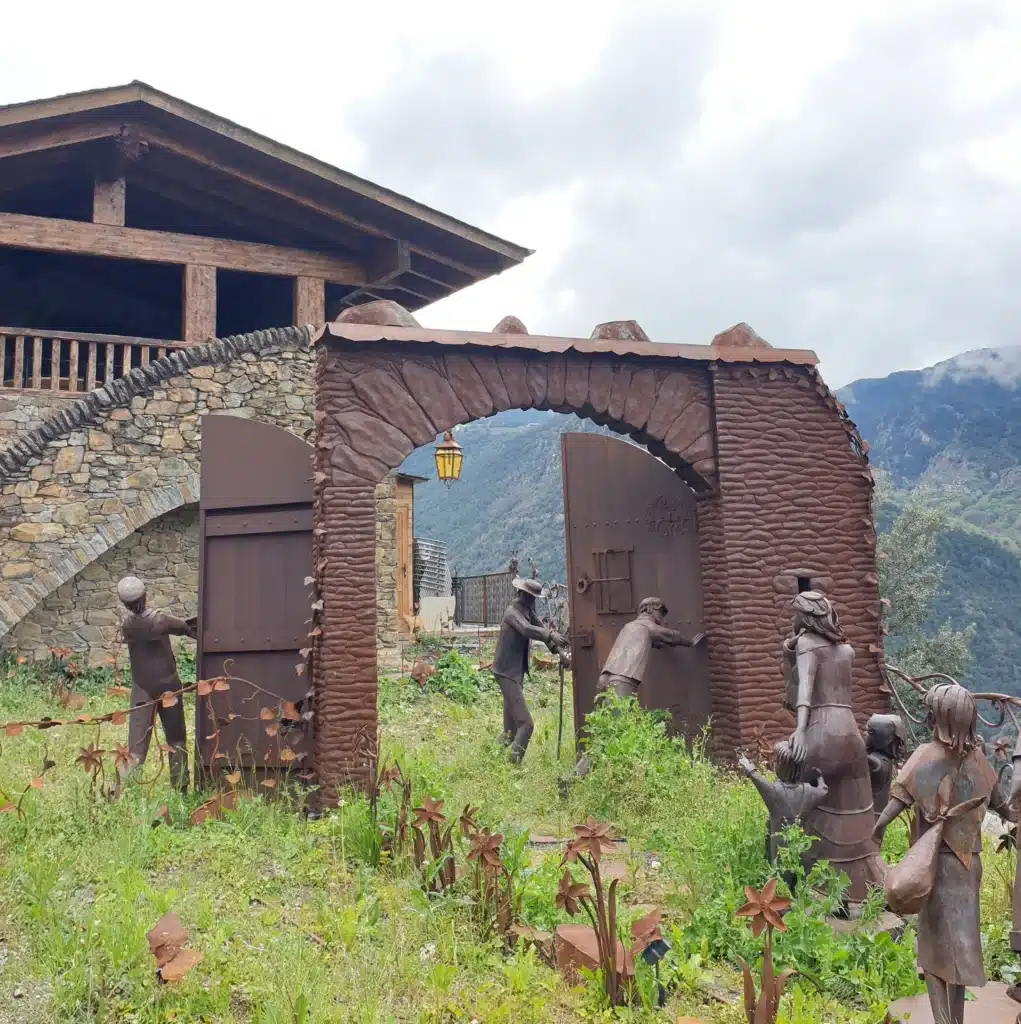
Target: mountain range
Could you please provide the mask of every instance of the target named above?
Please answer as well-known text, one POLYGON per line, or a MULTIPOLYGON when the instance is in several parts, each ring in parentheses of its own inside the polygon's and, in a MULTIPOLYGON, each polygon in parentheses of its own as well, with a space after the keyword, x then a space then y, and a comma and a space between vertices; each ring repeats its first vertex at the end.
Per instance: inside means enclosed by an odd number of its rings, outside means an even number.
MULTIPOLYGON (((1021 666, 1015 665, 1021 638, 1021 347, 970 351, 926 369, 855 381, 836 392, 871 447, 870 460, 886 474, 896 494, 917 490, 950 502, 953 518, 937 544, 937 557, 946 567, 943 590, 932 611, 931 626, 949 620, 957 629, 976 624, 966 680, 973 688, 1007 690, 1021 695, 1021 666)), ((564 577, 564 527, 559 435, 565 431, 609 432, 577 417, 545 412, 511 412, 463 426, 457 433, 465 453, 460 481, 448 488, 436 481, 430 446, 418 450, 405 462, 404 470, 433 478, 415 487, 415 536, 446 542, 452 571, 466 575, 505 569, 513 552, 518 552, 523 567, 533 558, 544 580, 564 577)))

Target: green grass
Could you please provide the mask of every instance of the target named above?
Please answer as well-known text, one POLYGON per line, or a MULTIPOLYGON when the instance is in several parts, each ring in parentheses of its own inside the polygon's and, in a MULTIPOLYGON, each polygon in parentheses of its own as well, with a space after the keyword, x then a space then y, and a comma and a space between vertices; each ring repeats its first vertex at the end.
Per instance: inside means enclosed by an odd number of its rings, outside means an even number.
MULTIPOLYGON (((490 679, 459 677, 456 700, 401 679, 381 681, 380 710, 385 759, 398 758, 414 782, 416 803, 427 794, 445 800, 444 811, 455 818, 467 803, 480 808, 480 822, 505 835, 504 857, 515 869, 525 919, 545 930, 568 918, 553 905, 561 858, 524 847, 525 834, 561 836, 592 813, 627 837, 634 858, 620 886, 624 926, 653 904, 665 906, 671 951, 661 968, 672 989, 667 1008, 606 1010, 592 981, 573 988, 532 954, 510 953, 478 935, 465 882, 443 896, 426 896, 414 871, 399 865, 374 866, 376 847, 366 802, 352 794, 319 821, 307 819, 291 800, 247 799, 222 820, 191 827, 187 818, 202 797, 172 795, 164 773, 151 784, 130 785, 115 802, 94 796, 87 774, 73 762, 80 747, 96 739, 94 727, 68 727, 1 738, 0 789, 16 798, 48 758, 57 764, 23 800, 24 816, 0 814, 0 1024, 58 1022, 307 1024, 326 1022, 460 1022, 673 1021, 686 1014, 710 1024, 743 1023, 735 953, 754 961, 761 946, 734 916, 746 884, 759 886, 769 876, 763 853, 764 812, 752 787, 665 736, 649 715, 604 716, 592 723, 599 754, 594 771, 561 802, 556 782, 574 759, 568 736, 559 764, 556 759, 557 680, 543 677, 527 687, 537 728, 523 766, 514 768, 497 742, 501 721, 499 696, 490 679), (178 914, 204 959, 179 985, 159 986, 144 934, 169 909, 178 914), (152 827, 160 805, 168 805, 171 823, 152 827), (657 868, 639 855, 654 852, 657 868)), ((806 981, 794 986, 780 1016, 788 1024, 881 1022, 887 999, 916 989, 910 945, 835 938, 809 904, 796 904, 775 949, 779 963, 809 969, 825 994, 806 981)), ((0 721, 65 714, 51 694, 21 667, 0 679, 0 721)), ((1010 915, 1001 874, 987 867, 986 915, 992 921, 989 960, 1005 964, 1003 923, 1010 915)), ((87 681, 90 714, 123 705, 98 676, 87 681)), ((124 740, 124 729, 105 725, 100 742, 107 749, 124 740)), ((389 796, 380 802, 383 819, 392 811, 389 796)), ((895 826, 888 842, 904 842, 895 826)))

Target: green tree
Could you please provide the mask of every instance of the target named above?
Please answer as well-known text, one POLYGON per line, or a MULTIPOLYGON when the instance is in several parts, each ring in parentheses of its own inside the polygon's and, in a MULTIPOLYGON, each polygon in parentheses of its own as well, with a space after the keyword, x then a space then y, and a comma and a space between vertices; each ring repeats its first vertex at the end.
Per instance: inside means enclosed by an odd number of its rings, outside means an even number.
MULTIPOLYGON (((886 603, 885 622, 888 632, 884 646, 886 662, 914 677, 938 671, 960 680, 966 667, 974 626, 955 631, 948 620, 937 625, 930 620, 933 602, 941 596, 945 566, 935 560, 937 539, 946 530, 950 519, 949 504, 941 498, 915 491, 904 499, 897 496, 881 476, 878 482, 876 507, 880 518, 893 516, 891 527, 879 536, 877 561, 880 593, 886 603)), ((915 717, 920 717, 921 708, 915 692, 906 686, 898 686, 898 693, 915 717)))

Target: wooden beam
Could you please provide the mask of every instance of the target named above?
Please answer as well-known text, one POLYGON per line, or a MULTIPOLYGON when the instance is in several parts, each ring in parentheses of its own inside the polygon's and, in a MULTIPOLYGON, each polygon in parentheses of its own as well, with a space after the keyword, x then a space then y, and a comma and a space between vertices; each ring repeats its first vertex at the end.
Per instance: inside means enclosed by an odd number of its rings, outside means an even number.
MULTIPOLYGON (((242 197, 229 198, 213 189, 207 190, 197 183, 188 183, 182 180, 171 181, 160 174, 155 174, 147 164, 144 176, 131 177, 130 184, 133 195, 137 197, 139 193, 176 202, 223 225, 228 229, 242 229, 243 233, 258 230, 264 235, 274 239, 273 244, 319 251, 327 247, 337 250, 339 237, 330 237, 328 231, 321 230, 316 235, 301 228, 301 215, 289 218, 282 214, 271 215, 249 202, 246 206, 242 197)), ((348 257, 357 260, 357 253, 348 257)))
POLYGON ((201 265, 188 265, 184 268, 183 283, 183 337, 186 343, 192 344, 208 342, 216 337, 216 267, 201 265))
POLYGON ((410 269, 410 247, 406 241, 385 239, 376 243, 369 255, 366 267, 367 283, 376 286, 382 286, 391 282, 410 269))
POLYGON ((325 305, 325 282, 322 278, 296 277, 294 281, 293 300, 293 323, 297 325, 319 325, 325 323, 326 318, 325 305))
MULTIPOLYGON (((164 133, 146 126, 140 131, 153 148, 162 148, 198 165, 228 174, 232 177, 253 187, 275 194, 382 241, 395 241, 382 229, 365 223, 345 212, 337 205, 323 203, 283 186, 269 182, 240 167, 215 159, 182 144, 164 133)), ((412 251, 421 253, 429 259, 467 275, 473 282, 500 272, 506 267, 483 270, 469 266, 416 244, 412 251)))
POLYGON ((125 178, 120 177, 112 180, 95 180, 93 192, 93 223, 115 226, 125 226, 125 208, 126 186, 125 178))
POLYGON ((253 217, 260 218, 277 227, 286 226, 320 241, 354 250, 363 248, 367 237, 329 215, 297 205, 270 189, 255 186, 233 179, 225 169, 197 164, 154 144, 147 152, 144 166, 145 172, 136 185, 202 210, 216 203, 219 217, 228 219, 223 207, 235 210, 246 218, 246 223, 250 225, 253 217))
POLYGON ((88 121, 61 125, 45 129, 39 124, 28 124, 11 130, 4 138, 0 138, 0 159, 15 156, 86 143, 97 139, 118 136, 122 127, 122 122, 115 120, 88 121))
POLYGON ((316 252, 269 245, 107 225, 5 213, 0 213, 0 245, 52 252, 71 252, 176 265, 197 264, 225 269, 290 277, 297 276, 321 277, 332 284, 361 285, 366 281, 364 271, 353 263, 316 252))

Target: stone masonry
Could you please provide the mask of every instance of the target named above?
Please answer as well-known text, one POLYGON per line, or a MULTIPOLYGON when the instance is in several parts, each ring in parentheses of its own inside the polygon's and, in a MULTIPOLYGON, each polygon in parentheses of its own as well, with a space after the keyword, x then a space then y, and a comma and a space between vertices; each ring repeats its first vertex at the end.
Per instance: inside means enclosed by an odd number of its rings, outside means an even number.
MULTIPOLYGON (((262 420, 304 437, 312 424, 312 359, 304 328, 287 331, 259 332, 263 343, 258 351, 234 351, 221 341, 180 354, 168 379, 153 381, 137 370, 114 389, 101 389, 105 402, 91 402, 89 422, 70 423, 69 410, 78 403, 66 397, 9 394, 0 397, 0 634, 4 648, 29 658, 45 657, 48 647, 67 648, 92 665, 120 655, 115 581, 130 570, 148 581, 154 603, 185 617, 197 613, 200 417, 209 414, 226 414, 262 420), (26 459, 25 438, 40 450, 26 459)), ((380 483, 377 504, 378 628, 382 663, 397 661, 396 568, 393 479, 380 483)))

